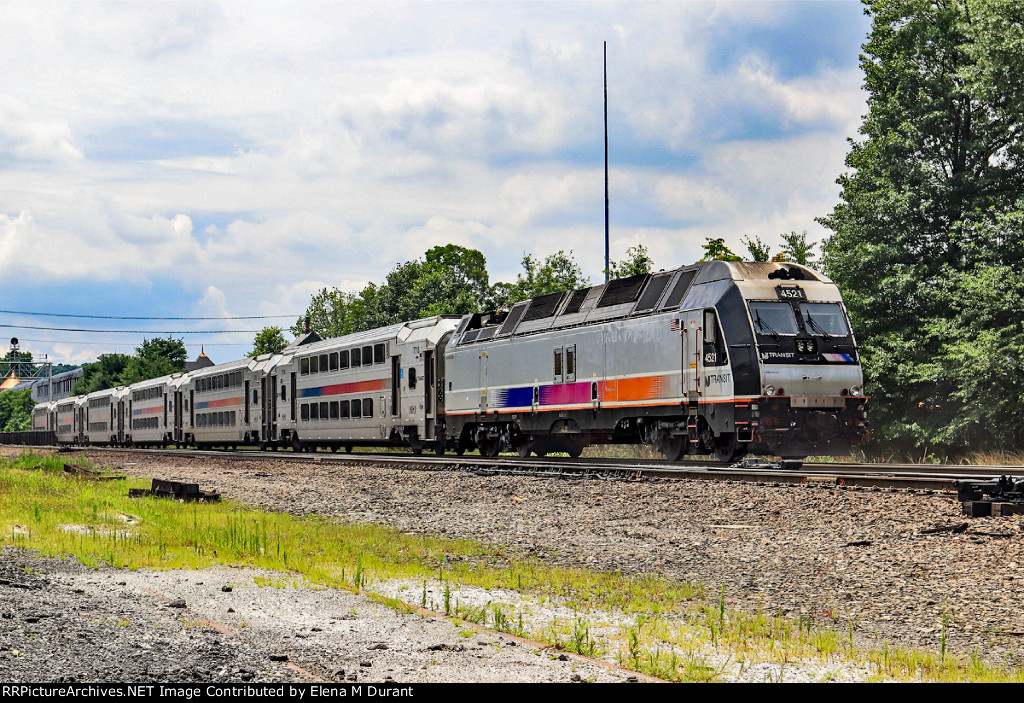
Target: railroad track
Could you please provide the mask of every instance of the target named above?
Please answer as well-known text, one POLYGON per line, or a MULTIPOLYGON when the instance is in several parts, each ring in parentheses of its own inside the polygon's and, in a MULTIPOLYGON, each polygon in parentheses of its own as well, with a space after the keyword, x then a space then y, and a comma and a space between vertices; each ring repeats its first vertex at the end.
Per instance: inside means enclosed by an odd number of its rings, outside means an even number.
POLYGON ((993 466, 844 463, 809 463, 798 466, 786 466, 782 463, 748 460, 731 465, 691 460, 677 462, 649 459, 586 458, 553 460, 549 458, 508 456, 490 457, 448 455, 442 456, 381 453, 281 452, 194 450, 90 447, 85 449, 124 454, 140 453, 189 457, 213 457, 224 459, 397 465, 409 469, 463 471, 486 475, 506 474, 569 479, 634 480, 672 480, 691 479, 746 482, 851 486, 880 489, 911 489, 927 491, 955 491, 953 482, 958 479, 983 479, 1003 475, 1024 476, 1024 466, 993 466))

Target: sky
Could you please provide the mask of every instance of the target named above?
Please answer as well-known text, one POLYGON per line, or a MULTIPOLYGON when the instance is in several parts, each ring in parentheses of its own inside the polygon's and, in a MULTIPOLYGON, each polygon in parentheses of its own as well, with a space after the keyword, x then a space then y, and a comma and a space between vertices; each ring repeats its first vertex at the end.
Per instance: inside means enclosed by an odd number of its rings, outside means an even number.
POLYGON ((604 278, 603 42, 607 42, 611 259, 623 259, 628 247, 644 243, 658 268, 672 269, 699 260, 706 236, 721 237, 740 255, 744 236, 758 237, 778 250, 781 233, 806 230, 814 242, 828 234, 815 220, 837 204, 845 155, 867 109, 858 56, 870 24, 857 0, 681 2, 191 2, 4 1, 0 13, 0 354, 14 335, 37 357, 78 365, 107 352, 129 353, 145 339, 176 332, 194 359, 202 346, 216 363, 242 358, 251 348, 255 331, 274 323, 287 329, 322 287, 356 291, 433 246, 453 243, 483 251, 492 280, 515 281, 524 252, 539 257, 570 249, 594 284, 604 278), (248 320, 122 320, 57 316, 265 318, 248 320))

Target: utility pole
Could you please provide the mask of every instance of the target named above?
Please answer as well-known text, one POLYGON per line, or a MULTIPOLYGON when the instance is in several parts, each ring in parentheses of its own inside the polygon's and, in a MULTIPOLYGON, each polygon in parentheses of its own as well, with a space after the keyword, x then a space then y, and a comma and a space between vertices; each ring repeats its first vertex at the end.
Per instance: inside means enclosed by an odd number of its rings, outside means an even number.
POLYGON ((605 40, 604 45, 604 165, 605 187, 605 282, 609 281, 610 271, 609 242, 609 188, 608 165, 608 101, 607 78, 607 43, 605 40))

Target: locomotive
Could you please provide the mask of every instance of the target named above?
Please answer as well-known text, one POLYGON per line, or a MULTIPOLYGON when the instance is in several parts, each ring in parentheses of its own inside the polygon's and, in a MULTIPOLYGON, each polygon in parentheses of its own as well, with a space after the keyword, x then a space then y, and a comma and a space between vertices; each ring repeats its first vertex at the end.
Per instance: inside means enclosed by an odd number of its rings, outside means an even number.
POLYGON ((804 266, 787 263, 712 261, 519 301, 508 310, 426 318, 327 340, 305 334, 283 351, 39 406, 33 416, 34 429, 56 429, 59 442, 278 448, 350 450, 356 446, 407 446, 415 453, 477 450, 488 457, 512 450, 522 456, 564 452, 575 458, 590 444, 652 443, 671 461, 689 454, 711 454, 728 463, 751 451, 797 461, 809 455, 843 455, 868 436, 867 405, 858 350, 839 291, 825 276, 804 266))

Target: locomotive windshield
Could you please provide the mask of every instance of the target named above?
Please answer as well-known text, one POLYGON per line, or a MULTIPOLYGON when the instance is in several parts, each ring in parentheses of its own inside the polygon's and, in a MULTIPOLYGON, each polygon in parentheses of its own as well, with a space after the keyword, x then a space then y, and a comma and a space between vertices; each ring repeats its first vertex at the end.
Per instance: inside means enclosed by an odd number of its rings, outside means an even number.
POLYGON ((759 302, 753 301, 749 303, 751 317, 755 331, 760 334, 779 335, 794 335, 798 333, 797 321, 794 315, 793 309, 790 304, 782 302, 759 302))
POLYGON ((826 337, 831 336, 845 336, 850 334, 849 329, 846 324, 845 317, 839 303, 801 303, 800 306, 802 319, 807 330, 813 335, 826 337))

